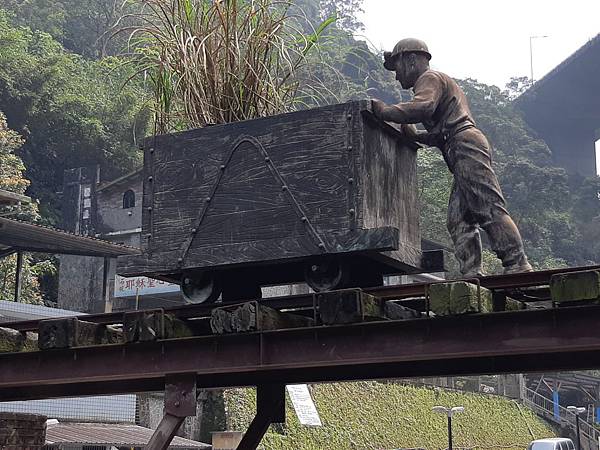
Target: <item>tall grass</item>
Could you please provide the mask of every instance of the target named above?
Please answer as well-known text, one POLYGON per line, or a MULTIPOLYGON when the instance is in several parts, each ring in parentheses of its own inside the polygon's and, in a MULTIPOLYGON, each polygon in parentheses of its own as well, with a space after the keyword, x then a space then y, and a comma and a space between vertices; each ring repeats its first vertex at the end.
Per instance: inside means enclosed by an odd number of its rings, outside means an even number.
POLYGON ((121 30, 129 33, 130 48, 134 48, 134 59, 138 73, 143 73, 153 86, 156 132, 161 133, 189 127, 202 127, 208 124, 226 123, 280 113, 294 108, 300 89, 299 74, 306 69, 308 53, 316 47, 326 28, 335 20, 331 17, 315 28, 309 28, 306 19, 294 8, 292 0, 135 0, 144 3, 139 13, 133 18, 138 25, 121 30))

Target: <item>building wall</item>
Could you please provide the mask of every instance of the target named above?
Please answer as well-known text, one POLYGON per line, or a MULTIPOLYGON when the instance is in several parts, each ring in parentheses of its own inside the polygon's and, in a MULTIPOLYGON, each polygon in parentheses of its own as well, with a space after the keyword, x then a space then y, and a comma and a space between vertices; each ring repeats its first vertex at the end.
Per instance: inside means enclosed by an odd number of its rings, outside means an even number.
MULTIPOLYGON (((63 214, 63 227, 69 231, 135 247, 140 247, 142 199, 142 184, 141 173, 136 173, 104 189, 99 186, 99 175, 94 168, 82 168, 65 171, 63 214), (131 188, 135 194, 135 207, 123 209, 123 194, 131 188)), ((112 305, 106 305, 103 287, 103 278, 104 262, 103 258, 68 255, 61 255, 60 259, 58 307, 81 312, 94 313, 109 311, 112 305)), ((111 260, 109 270, 109 298, 113 298, 116 260, 111 260)))
POLYGON ((134 246, 139 246, 139 236, 141 229, 142 197, 143 196, 141 175, 137 175, 125 183, 120 183, 117 185, 98 191, 96 200, 97 206, 97 212, 95 228, 96 233, 110 240, 121 242, 129 245, 138 244, 134 246), (123 209, 123 199, 124 193, 128 190, 133 190, 135 195, 135 207, 123 209), (140 230, 134 233, 130 233, 123 241, 114 233, 133 230, 140 230))

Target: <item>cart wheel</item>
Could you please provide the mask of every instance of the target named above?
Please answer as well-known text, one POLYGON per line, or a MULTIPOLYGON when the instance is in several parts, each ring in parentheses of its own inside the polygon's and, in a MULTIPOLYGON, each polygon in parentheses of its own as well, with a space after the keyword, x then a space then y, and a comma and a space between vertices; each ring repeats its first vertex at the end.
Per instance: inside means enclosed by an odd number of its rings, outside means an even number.
POLYGON ((320 258, 309 262, 305 267, 304 273, 307 284, 316 292, 321 292, 345 287, 348 277, 348 266, 339 258, 330 257, 328 258, 320 258))
POLYGON ((180 288, 183 296, 187 303, 199 304, 202 303, 212 303, 216 301, 221 293, 221 287, 219 282, 212 274, 205 272, 184 272, 182 276, 180 288))

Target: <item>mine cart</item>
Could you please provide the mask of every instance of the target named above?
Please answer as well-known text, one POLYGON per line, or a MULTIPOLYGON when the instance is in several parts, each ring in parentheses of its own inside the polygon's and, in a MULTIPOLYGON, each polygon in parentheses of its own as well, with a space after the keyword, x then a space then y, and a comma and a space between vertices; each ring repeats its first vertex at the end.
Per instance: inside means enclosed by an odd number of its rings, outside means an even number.
POLYGON ((118 272, 126 276, 150 276, 180 283, 185 297, 192 302, 214 301, 222 294, 225 301, 260 296, 260 286, 306 281, 316 291, 343 287, 380 285, 385 274, 423 271, 420 240, 416 169, 416 146, 406 142, 395 128, 376 119, 370 111, 370 101, 356 101, 348 103, 148 138, 144 147, 144 183, 141 255, 120 258, 118 272))

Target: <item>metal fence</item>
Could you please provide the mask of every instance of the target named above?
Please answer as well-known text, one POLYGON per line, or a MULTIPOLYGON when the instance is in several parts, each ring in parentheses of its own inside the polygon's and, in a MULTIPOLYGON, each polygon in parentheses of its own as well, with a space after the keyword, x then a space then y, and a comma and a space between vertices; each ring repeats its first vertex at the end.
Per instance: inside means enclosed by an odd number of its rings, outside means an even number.
POLYGON ((138 409, 136 405, 136 394, 124 395, 99 396, 89 397, 36 400, 8 402, 0 402, 0 411, 13 412, 18 412, 43 415, 51 419, 56 419, 63 421, 118 423, 136 423, 138 409))
MULTIPOLYGON (((538 393, 533 390, 523 386, 522 391, 522 400, 524 404, 548 419, 562 425, 566 424, 574 430, 576 427, 576 420, 573 414, 569 411, 565 407, 558 405, 558 418, 555 414, 555 405, 552 400, 538 393)), ((579 418, 579 426, 581 437, 594 444, 599 442, 600 434, 599 430, 583 418, 579 418)))

